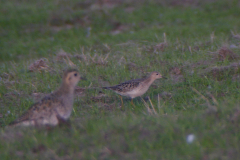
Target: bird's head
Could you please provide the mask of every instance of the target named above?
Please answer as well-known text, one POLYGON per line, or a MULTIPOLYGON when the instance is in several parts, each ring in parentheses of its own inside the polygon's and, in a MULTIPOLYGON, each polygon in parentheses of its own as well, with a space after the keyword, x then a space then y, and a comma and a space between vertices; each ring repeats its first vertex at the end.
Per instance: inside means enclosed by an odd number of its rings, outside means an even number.
POLYGON ((156 79, 165 78, 165 79, 167 78, 163 76, 158 72, 155 71, 150 74, 151 79, 156 79))
POLYGON ((63 77, 63 84, 64 82, 67 86, 71 87, 75 87, 79 81, 80 79, 81 78, 79 73, 78 70, 74 69, 70 69, 66 71, 65 70, 63 77))

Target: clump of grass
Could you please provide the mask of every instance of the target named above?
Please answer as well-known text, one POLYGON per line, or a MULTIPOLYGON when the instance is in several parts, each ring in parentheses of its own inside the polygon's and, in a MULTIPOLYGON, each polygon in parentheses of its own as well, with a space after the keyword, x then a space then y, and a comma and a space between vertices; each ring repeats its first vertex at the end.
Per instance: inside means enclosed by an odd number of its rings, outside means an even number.
POLYGON ((151 115, 163 115, 164 114, 163 111, 162 107, 160 105, 160 96, 158 93, 158 100, 157 109, 155 108, 149 96, 148 97, 148 101, 150 102, 151 108, 149 105, 141 96, 142 103, 143 101, 145 108, 146 106, 147 112, 150 116, 151 115))
POLYGON ((46 70, 50 67, 47 65, 47 59, 40 59, 38 60, 37 60, 31 64, 29 65, 28 70, 31 72, 45 70, 46 70))
POLYGON ((222 60, 228 59, 229 61, 234 60, 240 59, 239 58, 239 56, 235 53, 225 46, 223 47, 222 48, 218 50, 218 57, 221 61, 222 60))

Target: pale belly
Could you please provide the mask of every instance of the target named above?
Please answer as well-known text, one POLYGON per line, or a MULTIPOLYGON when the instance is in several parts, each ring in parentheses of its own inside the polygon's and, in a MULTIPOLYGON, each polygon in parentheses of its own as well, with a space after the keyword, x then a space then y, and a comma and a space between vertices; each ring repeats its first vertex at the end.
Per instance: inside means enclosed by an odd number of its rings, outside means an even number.
POLYGON ((119 93, 117 94, 123 95, 121 96, 126 96, 132 98, 133 98, 143 95, 145 92, 146 94, 146 90, 147 91, 149 87, 147 86, 143 87, 141 87, 134 89, 134 90, 122 93, 117 92, 119 93))
POLYGON ((40 126, 45 125, 56 126, 58 124, 58 120, 55 114, 53 114, 53 115, 49 117, 45 117, 40 119, 36 119, 25 121, 22 122, 17 125, 26 126, 38 126, 38 125, 40 126))
POLYGON ((66 120, 69 118, 72 112, 73 108, 73 98, 71 97, 70 96, 69 100, 65 101, 64 103, 64 107, 61 107, 57 108, 58 115, 62 118, 66 120))
POLYGON ((69 110, 65 113, 61 115, 62 118, 66 120, 70 117, 72 111, 72 107, 71 109, 67 109, 69 110))

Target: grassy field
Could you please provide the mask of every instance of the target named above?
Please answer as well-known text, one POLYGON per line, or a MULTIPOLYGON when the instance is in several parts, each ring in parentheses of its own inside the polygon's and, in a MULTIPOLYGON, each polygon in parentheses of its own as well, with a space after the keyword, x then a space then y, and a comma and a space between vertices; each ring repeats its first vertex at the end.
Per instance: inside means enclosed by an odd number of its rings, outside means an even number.
POLYGON ((0 127, 0 159, 97 159, 156 159, 175 160, 200 159, 204 160, 221 159, 240 159, 240 88, 240 3, 236 0, 201 1, 196 0, 188 1, 184 0, 156 1, 119 1, 115 0, 89 1, 44 0, 40 1, 20 0, 0 1, 0 127), (64 126, 51 129, 35 128, 11 128, 6 126, 47 93, 54 91, 60 84, 63 70, 71 67, 78 68, 83 78, 77 86, 73 113, 71 117, 71 127, 64 126), (158 71, 168 78, 155 81, 146 94, 134 99, 135 109, 128 98, 124 98, 124 110, 120 107, 121 103, 119 96, 110 91, 96 88, 103 86, 115 85, 126 80, 146 76, 153 71, 158 71))

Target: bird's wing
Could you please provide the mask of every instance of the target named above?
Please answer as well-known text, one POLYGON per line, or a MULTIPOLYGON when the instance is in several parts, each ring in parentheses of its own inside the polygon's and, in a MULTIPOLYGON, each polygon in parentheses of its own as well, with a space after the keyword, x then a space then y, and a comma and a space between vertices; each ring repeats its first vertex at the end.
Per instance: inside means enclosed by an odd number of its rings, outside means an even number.
POLYGON ((108 88, 117 92, 127 92, 132 90, 136 88, 141 84, 142 80, 143 79, 136 79, 128 81, 127 81, 115 86, 110 87, 108 88))
POLYGON ((10 125, 14 125, 18 123, 20 123, 24 121, 27 121, 31 119, 37 118, 40 113, 52 108, 57 105, 60 105, 61 102, 53 95, 50 95, 46 96, 41 100, 38 102, 34 104, 25 112, 18 118, 9 124, 10 125))
POLYGON ((18 123, 22 123, 21 122, 29 120, 31 115, 32 115, 33 111, 37 109, 38 107, 38 103, 36 103, 33 105, 25 112, 19 117, 15 120, 8 124, 10 125, 14 125, 18 123))

